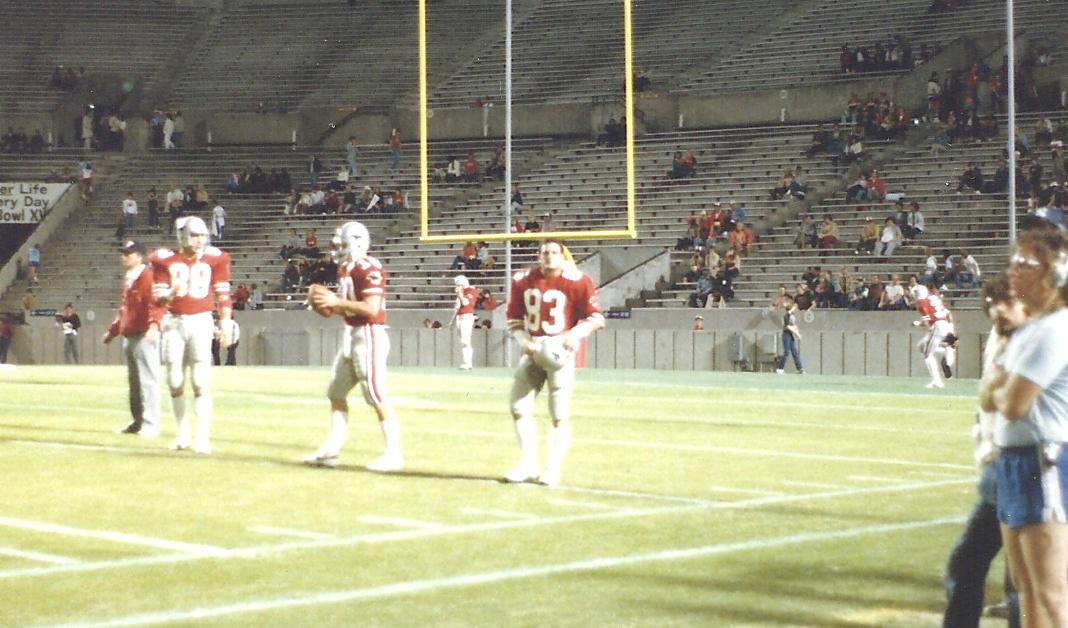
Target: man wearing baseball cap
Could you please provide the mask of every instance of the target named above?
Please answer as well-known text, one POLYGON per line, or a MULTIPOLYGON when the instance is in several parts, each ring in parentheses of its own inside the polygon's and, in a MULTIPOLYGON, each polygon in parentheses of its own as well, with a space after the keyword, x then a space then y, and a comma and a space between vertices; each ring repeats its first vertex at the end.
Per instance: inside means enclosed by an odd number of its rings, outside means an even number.
POLYGON ((160 325, 165 310, 153 297, 152 273, 147 271, 144 261, 146 250, 144 244, 128 239, 120 248, 122 264, 125 270, 124 286, 121 304, 114 320, 103 337, 104 344, 108 344, 117 336, 123 336, 123 348, 128 369, 129 399, 132 421, 119 432, 150 438, 158 436, 160 429, 160 325))

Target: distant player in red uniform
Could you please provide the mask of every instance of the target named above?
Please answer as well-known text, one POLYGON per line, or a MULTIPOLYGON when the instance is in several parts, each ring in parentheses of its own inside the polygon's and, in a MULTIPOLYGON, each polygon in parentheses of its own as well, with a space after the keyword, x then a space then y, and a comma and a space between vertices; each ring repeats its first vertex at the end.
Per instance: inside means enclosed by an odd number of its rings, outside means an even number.
POLYGON ((191 216, 178 219, 175 224, 180 250, 159 249, 150 256, 154 284, 153 293, 158 302, 166 304, 168 311, 163 320, 163 361, 171 394, 172 409, 177 429, 177 437, 170 448, 177 451, 192 448, 195 453, 206 455, 211 454, 210 435, 213 409, 210 391, 211 346, 214 333, 213 302, 217 305, 222 333, 220 344, 224 349, 232 344, 233 328, 230 288, 230 259, 228 254, 208 244, 208 230, 202 219, 191 216), (192 429, 185 416, 185 368, 189 366, 197 420, 195 438, 191 438, 192 429))
POLYGON ((471 370, 473 357, 472 334, 475 318, 474 309, 479 296, 476 289, 470 286, 468 279, 464 275, 459 275, 454 278, 454 291, 456 298, 453 315, 448 324, 451 328, 455 324, 458 330, 461 346, 461 370, 471 370))
POLYGON ((955 350, 953 346, 955 340, 952 314, 944 305, 939 294, 922 285, 912 287, 912 293, 916 303, 917 312, 921 315, 921 319, 912 323, 917 326, 926 324, 929 329, 928 334, 918 345, 924 356, 924 361, 932 380, 927 384, 926 388, 944 388, 942 374, 942 361, 944 357, 950 369, 955 359, 955 350))
POLYGON ((120 432, 151 438, 158 436, 160 429, 160 362, 159 340, 164 309, 153 297, 153 274, 144 262, 146 250, 142 243, 127 240, 121 248, 122 262, 125 272, 122 300, 116 316, 103 337, 103 342, 108 345, 115 337, 122 336, 128 372, 129 402, 132 419, 120 432))
POLYGON ((339 295, 324 289, 312 294, 311 306, 344 318, 344 336, 333 366, 333 375, 327 390, 331 405, 331 423, 328 438, 314 454, 305 458, 303 462, 315 466, 336 466, 341 448, 347 438, 348 426, 347 392, 360 383, 365 401, 376 411, 385 444, 383 453, 367 467, 370 471, 383 472, 398 471, 404 467, 401 453, 399 422, 386 395, 386 363, 390 345, 386 329, 386 271, 378 260, 367 254, 370 243, 369 232, 360 222, 351 221, 339 228, 333 239, 335 260, 338 264, 339 295))
POLYGON ((504 477, 508 482, 524 482, 536 479, 547 486, 559 485, 563 460, 571 439, 570 404, 575 374, 575 353, 584 338, 604 327, 604 318, 597 304, 596 289, 591 279, 576 268, 562 243, 548 238, 540 247, 537 267, 513 275, 507 306, 508 327, 523 353, 515 372, 510 401, 515 430, 521 451, 521 463, 504 477), (547 457, 544 469, 539 468, 536 430, 533 421, 534 399, 547 381, 549 386, 549 408, 552 424, 547 440, 547 457))

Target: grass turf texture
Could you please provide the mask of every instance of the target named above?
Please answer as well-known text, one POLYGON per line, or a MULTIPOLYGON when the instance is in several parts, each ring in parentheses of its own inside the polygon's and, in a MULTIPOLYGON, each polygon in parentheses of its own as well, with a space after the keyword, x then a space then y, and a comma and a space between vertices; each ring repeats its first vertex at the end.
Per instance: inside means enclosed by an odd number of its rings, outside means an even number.
MULTIPOLYGON (((0 377, 0 625, 304 625, 421 626, 936 626, 944 603, 940 580, 946 556, 975 497, 969 430, 973 420, 975 381, 951 381, 945 391, 926 391, 919 379, 635 371, 582 371, 573 405, 575 438, 560 490, 497 483, 519 457, 506 407, 511 373, 499 368, 469 372, 408 368, 392 369, 390 386, 402 424, 407 470, 380 476, 362 469, 378 452, 382 441, 371 412, 353 391, 349 441, 338 469, 311 469, 298 463, 326 436, 326 369, 215 368, 214 454, 208 458, 166 451, 174 430, 165 401, 163 437, 152 442, 112 432, 127 421, 125 375, 119 367, 21 367, 0 377)), ((989 578, 988 601, 999 598, 1000 560, 989 578)), ((536 407, 540 434, 548 423, 544 394, 536 407)))

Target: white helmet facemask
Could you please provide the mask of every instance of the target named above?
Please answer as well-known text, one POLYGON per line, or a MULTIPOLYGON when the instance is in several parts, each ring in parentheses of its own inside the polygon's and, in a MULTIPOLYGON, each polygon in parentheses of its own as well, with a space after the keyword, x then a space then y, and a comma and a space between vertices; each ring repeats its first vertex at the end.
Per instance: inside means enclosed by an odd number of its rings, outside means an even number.
POLYGON ((180 217, 175 221, 176 234, 178 243, 181 248, 191 247, 191 236, 196 235, 205 235, 204 243, 206 247, 208 242, 209 232, 205 223, 201 218, 194 216, 180 217))
POLYGON ((332 256, 336 264, 361 259, 366 255, 370 245, 370 238, 369 233, 364 225, 357 221, 350 221, 337 229, 333 238, 333 245, 332 256))

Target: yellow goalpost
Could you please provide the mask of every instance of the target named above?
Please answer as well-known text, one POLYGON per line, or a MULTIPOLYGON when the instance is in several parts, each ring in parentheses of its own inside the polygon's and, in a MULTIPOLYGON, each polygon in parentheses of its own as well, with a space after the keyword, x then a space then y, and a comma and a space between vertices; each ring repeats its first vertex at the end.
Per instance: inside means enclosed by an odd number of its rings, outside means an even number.
POLYGON ((473 240, 497 242, 510 240, 523 241, 557 238, 575 240, 637 238, 636 225, 634 123, 634 105, 632 48, 632 25, 631 0, 622 0, 624 8, 624 36, 625 104, 626 126, 625 141, 627 224, 625 229, 605 230, 559 231, 528 233, 463 233, 429 234, 429 186, 427 76, 426 0, 419 0, 418 15, 419 74, 420 196, 421 242, 453 243, 473 240))

